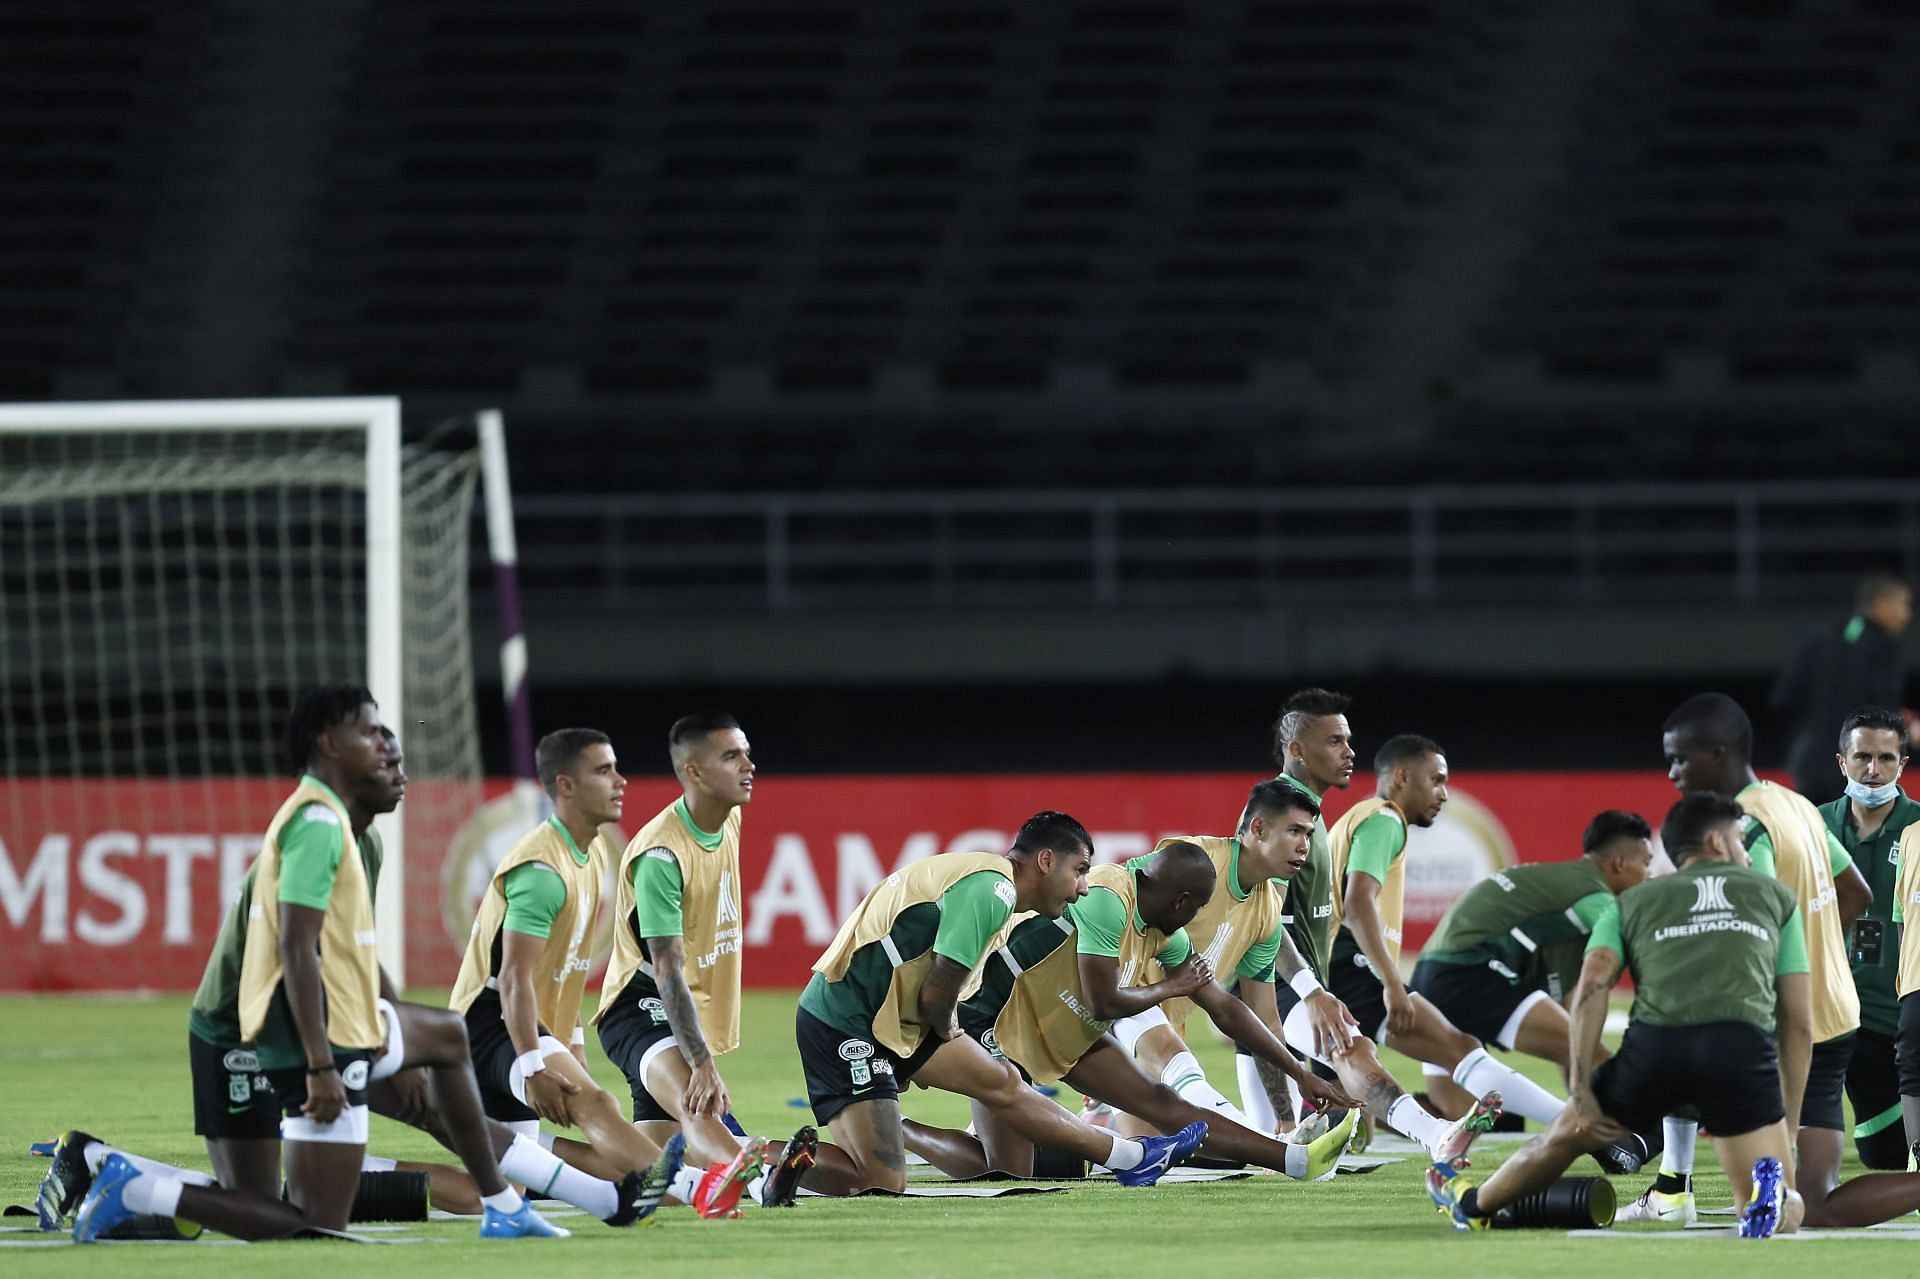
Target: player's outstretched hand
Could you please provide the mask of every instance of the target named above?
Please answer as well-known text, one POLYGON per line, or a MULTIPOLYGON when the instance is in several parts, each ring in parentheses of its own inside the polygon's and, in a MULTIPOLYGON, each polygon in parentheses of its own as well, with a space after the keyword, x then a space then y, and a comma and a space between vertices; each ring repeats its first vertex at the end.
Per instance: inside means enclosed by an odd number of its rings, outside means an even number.
POLYGON ((1352 1045, 1354 1034, 1351 1015, 1341 1001, 1323 988, 1305 999, 1309 1021, 1313 1031, 1317 1056, 1323 1061, 1331 1061, 1347 1052, 1352 1045))
POLYGON ((571 1098, 580 1092, 578 1085, 555 1070, 549 1068, 527 1077, 524 1087, 526 1103, 541 1119, 562 1127, 573 1127, 570 1112, 571 1098))
POLYGON ((301 1113, 316 1124, 329 1124, 337 1120, 347 1107, 347 1094, 339 1070, 327 1070, 319 1073, 309 1072, 306 1079, 307 1095, 301 1113))
POLYGON ((685 1107, 688 1114, 697 1117, 717 1117, 725 1115, 730 1107, 730 1097, 714 1062, 710 1059, 692 1070, 685 1094, 685 1107))
POLYGON ((1414 1029, 1416 1016, 1412 998, 1404 988, 1396 985, 1389 985, 1384 988, 1384 1001, 1386 1012, 1386 1026, 1390 1035, 1408 1036, 1414 1029))
POLYGON ((1337 1083, 1328 1081, 1309 1073, 1299 1087, 1303 1098, 1314 1103, 1316 1109, 1356 1109, 1361 1104, 1345 1093, 1343 1088, 1337 1083))

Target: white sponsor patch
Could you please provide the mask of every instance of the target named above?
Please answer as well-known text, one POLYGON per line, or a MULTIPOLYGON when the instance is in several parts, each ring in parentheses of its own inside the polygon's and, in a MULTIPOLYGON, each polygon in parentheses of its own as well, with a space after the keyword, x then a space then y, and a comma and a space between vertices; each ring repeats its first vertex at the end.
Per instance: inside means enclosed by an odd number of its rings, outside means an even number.
POLYGON ((1013 884, 1005 880, 1001 880, 994 885, 994 895, 1011 909, 1015 905, 1016 897, 1016 892, 1013 884))
POLYGON ((352 1062, 342 1072, 343 1083, 350 1090, 360 1090, 365 1088, 368 1081, 370 1067, 368 1061, 361 1059, 352 1062))
POLYGON ((869 1058, 873 1055, 874 1049, 870 1043, 860 1040, 849 1039, 839 1046, 839 1054, 844 1060, 853 1061, 869 1058))
POLYGON ((223 1065, 228 1072, 243 1074, 259 1073, 260 1064, 257 1052, 245 1049, 235 1049, 227 1052, 223 1057, 223 1065))
POLYGON ((337 815, 330 809, 318 804, 308 806, 303 812, 303 819, 308 822, 331 825, 338 827, 339 823, 337 815))

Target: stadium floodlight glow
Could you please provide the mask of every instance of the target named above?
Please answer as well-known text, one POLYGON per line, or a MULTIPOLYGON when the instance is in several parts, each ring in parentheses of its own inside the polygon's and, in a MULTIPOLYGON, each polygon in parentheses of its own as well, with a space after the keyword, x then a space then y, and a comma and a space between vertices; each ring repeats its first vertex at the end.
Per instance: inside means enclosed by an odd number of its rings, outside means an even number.
POLYGON ((287 708, 301 687, 322 682, 365 683, 401 739, 412 787, 399 816, 378 820, 386 851, 377 911, 380 956, 397 985, 407 979, 407 834, 443 842, 480 796, 466 572, 480 452, 402 445, 400 401, 390 396, 0 405, 0 698, 0 834, 5 928, 31 930, 43 971, 12 984, 115 985, 62 967, 98 961, 125 975, 124 986, 177 986, 183 964, 195 977, 212 941, 205 884, 217 874, 222 912, 265 827, 260 798, 285 785, 278 749, 287 708))

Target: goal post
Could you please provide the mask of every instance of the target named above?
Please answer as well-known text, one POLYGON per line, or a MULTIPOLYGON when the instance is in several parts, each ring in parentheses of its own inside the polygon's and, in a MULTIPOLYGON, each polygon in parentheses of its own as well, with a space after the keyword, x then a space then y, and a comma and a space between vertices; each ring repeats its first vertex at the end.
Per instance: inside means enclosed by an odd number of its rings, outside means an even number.
POLYGON ((287 781, 278 756, 286 712, 298 689, 319 682, 366 682, 406 750, 411 785, 400 814, 378 820, 386 852, 376 912, 380 954, 394 980, 448 981, 438 885, 408 885, 410 866, 409 833, 426 838, 422 852, 442 851, 482 798, 467 578, 481 455, 471 432, 463 447, 403 443, 398 399, 361 397, 0 405, 0 791, 0 939, 13 962, 0 989, 192 988, 230 896, 287 781))

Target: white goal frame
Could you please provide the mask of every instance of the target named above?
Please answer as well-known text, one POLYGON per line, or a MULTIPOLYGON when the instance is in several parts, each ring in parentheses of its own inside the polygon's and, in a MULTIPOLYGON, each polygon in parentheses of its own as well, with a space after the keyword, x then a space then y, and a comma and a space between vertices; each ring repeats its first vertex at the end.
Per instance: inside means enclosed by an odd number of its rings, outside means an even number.
MULTIPOLYGON (((254 431, 333 429, 364 431, 366 446, 366 684, 380 706, 384 720, 398 728, 405 723, 402 652, 401 461, 400 401, 393 397, 308 398, 0 404, 0 434, 86 434, 203 430, 254 431)), ((397 819, 382 823, 384 858, 375 911, 379 958, 398 990, 405 986, 405 824, 397 819)))

